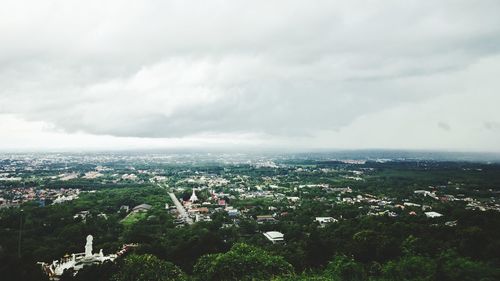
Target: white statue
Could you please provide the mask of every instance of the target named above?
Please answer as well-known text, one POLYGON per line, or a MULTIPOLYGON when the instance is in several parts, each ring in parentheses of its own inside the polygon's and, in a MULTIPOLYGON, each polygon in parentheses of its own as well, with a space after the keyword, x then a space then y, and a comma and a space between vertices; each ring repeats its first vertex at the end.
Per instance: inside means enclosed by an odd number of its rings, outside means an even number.
POLYGON ((85 252, 85 257, 91 257, 92 255, 92 243, 93 239, 92 235, 88 235, 86 239, 85 252))

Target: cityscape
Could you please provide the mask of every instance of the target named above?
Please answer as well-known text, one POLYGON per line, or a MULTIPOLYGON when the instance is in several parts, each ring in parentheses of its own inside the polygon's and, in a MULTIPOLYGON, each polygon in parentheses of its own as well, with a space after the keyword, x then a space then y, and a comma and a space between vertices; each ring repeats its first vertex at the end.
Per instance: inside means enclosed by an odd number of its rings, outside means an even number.
POLYGON ((1 0, 0 5, 0 281, 499 281, 500 271, 500 0, 402 0, 315 0, 232 1, 124 0, 1 0))
MULTIPOLYGON (((345 153, 285 154, 238 154, 194 153, 168 154, 157 153, 19 154, 3 155, 1 162, 0 219, 3 256, 10 259, 22 257, 19 262, 31 262, 29 275, 56 280, 80 280, 96 274, 111 277, 128 256, 151 254, 171 262, 178 275, 173 279, 219 280, 215 273, 200 268, 204 261, 216 253, 236 250, 240 247, 256 247, 268 252, 260 258, 279 258, 282 267, 269 269, 262 265, 258 269, 279 280, 289 278, 340 278, 346 269, 332 269, 332 258, 345 259, 344 263, 356 263, 355 276, 362 279, 391 274, 407 274, 390 268, 396 259, 433 264, 433 257, 443 259, 442 253, 447 251, 456 258, 448 262, 462 261, 475 268, 465 268, 463 274, 488 274, 492 279, 497 275, 496 266, 490 263, 497 258, 497 230, 500 217, 500 163, 493 161, 457 161, 400 157, 392 159, 371 157, 369 152, 360 152, 353 158, 347 158, 345 153), (100 251, 83 253, 81 245, 92 236, 100 251), (379 264, 380 270, 374 273, 365 268, 371 264, 379 264), (315 269, 315 273, 299 273, 307 269, 315 269)), ((454 277, 455 271, 441 273, 454 277)), ((233 274, 243 274, 235 267, 233 274)))

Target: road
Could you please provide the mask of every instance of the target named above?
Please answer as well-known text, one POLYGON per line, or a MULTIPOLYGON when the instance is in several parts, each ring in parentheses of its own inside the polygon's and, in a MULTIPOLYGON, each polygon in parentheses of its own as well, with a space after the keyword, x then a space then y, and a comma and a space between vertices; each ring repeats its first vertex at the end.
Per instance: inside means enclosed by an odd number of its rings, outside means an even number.
POLYGON ((183 218, 187 224, 192 224, 193 222, 193 221, 189 216, 185 209, 182 205, 177 198, 174 193, 170 192, 171 193, 168 193, 171 199, 174 203, 179 213, 179 216, 183 218))

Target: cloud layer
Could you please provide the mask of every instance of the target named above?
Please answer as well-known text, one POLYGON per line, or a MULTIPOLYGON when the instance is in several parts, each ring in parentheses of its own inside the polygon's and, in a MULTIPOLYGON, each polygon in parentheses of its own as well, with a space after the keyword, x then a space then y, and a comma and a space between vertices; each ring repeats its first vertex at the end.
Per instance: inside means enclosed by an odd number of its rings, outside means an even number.
POLYGON ((500 1, 326 1, 152 1, 37 1, 5 1, 0 14, 0 113, 28 122, 42 122, 49 125, 46 130, 67 134, 82 133, 90 135, 143 138, 196 138, 202 135, 236 136, 249 135, 278 144, 305 147, 376 147, 478 149, 498 150, 496 145, 484 140, 484 134, 500 144, 499 115, 489 107, 499 103, 500 84, 490 73, 500 73, 500 1), (399 134, 391 135, 395 127, 399 134))

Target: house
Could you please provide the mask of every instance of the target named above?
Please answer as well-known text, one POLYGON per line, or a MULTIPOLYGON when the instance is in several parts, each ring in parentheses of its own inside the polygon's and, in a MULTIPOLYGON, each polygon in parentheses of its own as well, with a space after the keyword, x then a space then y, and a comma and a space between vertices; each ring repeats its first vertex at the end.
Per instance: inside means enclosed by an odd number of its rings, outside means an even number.
POLYGON ((338 220, 332 217, 317 217, 316 216, 315 221, 319 222, 320 226, 323 227, 327 224, 330 223, 334 222, 338 222, 338 220))
POLYGON ((265 222, 271 222, 269 223, 277 222, 277 220, 271 215, 258 215, 256 218, 257 222, 257 223, 261 224, 265 222))
POLYGON ((421 207, 421 205, 419 204, 408 202, 404 202, 403 205, 409 207, 421 207))
POLYGON ((208 214, 208 208, 206 207, 201 207, 197 209, 199 210, 198 211, 202 214, 208 214))
POLYGON ((453 220, 455 221, 449 221, 445 222, 445 226, 453 227, 457 226, 457 220, 453 220))
POLYGON ((198 208, 193 208, 188 210, 188 213, 202 213, 206 214, 209 213, 209 209, 206 207, 200 207, 198 208))
POLYGON ((80 219, 84 220, 90 215, 90 211, 81 211, 79 212, 72 217, 75 219, 80 219))
POLYGON ((280 232, 276 231, 271 231, 263 233, 263 234, 267 239, 273 243, 273 244, 278 243, 284 242, 284 234, 280 232))
POLYGON ((212 221, 210 217, 210 216, 198 214, 196 214, 195 217, 195 222, 206 221, 212 221))
POLYGON ((132 209, 132 212, 135 213, 142 212, 146 212, 152 208, 152 206, 148 204, 141 204, 137 206, 132 209))
POLYGON ((433 218, 442 217, 443 215, 439 213, 432 211, 430 212, 425 212, 425 215, 429 218, 433 218))
POLYGON ((237 217, 239 215, 239 211, 236 209, 231 209, 226 212, 228 212, 228 216, 231 217, 237 217))
POLYGON ((107 215, 106 214, 101 212, 101 213, 97 215, 97 217, 102 218, 106 220, 108 219, 107 215))

